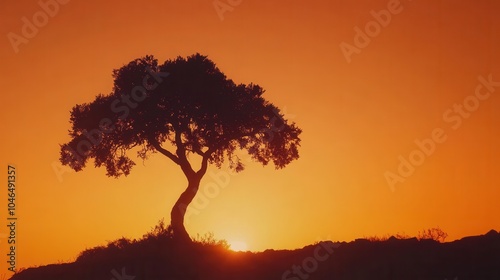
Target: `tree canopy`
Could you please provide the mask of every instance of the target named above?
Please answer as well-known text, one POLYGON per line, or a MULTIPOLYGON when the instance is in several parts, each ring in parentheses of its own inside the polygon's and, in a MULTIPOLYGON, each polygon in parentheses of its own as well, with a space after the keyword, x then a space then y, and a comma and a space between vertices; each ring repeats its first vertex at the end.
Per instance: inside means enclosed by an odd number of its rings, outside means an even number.
POLYGON ((76 105, 71 111, 71 128, 69 132, 71 139, 67 144, 61 145, 60 161, 77 171, 81 171, 92 157, 96 167, 105 166, 108 176, 128 175, 135 163, 126 152, 138 147, 138 156, 144 160, 152 153, 160 152, 182 168, 188 154, 196 154, 202 157, 202 168, 209 164, 213 164, 219 167, 228 159, 230 168, 238 172, 244 169, 244 164, 235 151, 239 149, 246 150, 252 159, 265 165, 271 162, 278 168, 282 168, 299 157, 298 150, 301 130, 293 123, 289 123, 277 107, 263 98, 264 89, 255 84, 237 84, 223 74, 207 56, 196 54, 185 58, 179 57, 159 65, 157 59, 150 55, 132 61, 119 69, 113 71, 114 85, 110 94, 97 96, 93 102, 76 105))

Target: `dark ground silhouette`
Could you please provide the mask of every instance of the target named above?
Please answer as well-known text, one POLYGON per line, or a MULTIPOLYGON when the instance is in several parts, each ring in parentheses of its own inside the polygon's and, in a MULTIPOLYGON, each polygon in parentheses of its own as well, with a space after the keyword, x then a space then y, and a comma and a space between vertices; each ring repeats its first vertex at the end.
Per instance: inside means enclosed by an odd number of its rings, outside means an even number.
POLYGON ((358 239, 352 242, 335 243, 326 241, 294 250, 268 250, 257 253, 228 251, 226 243, 209 239, 189 245, 178 245, 172 237, 170 228, 157 227, 140 240, 129 240, 124 238, 110 243, 106 246, 98 247, 82 252, 75 262, 26 269, 13 276, 12 280, 58 279, 79 280, 111 280, 201 279, 206 280, 256 280, 287 279, 291 280, 378 279, 413 279, 417 280, 430 279, 442 280, 483 279, 500 279, 500 233, 493 230, 482 236, 467 237, 453 242, 441 243, 433 240, 399 239, 392 237, 385 241, 370 241, 366 239, 358 239))

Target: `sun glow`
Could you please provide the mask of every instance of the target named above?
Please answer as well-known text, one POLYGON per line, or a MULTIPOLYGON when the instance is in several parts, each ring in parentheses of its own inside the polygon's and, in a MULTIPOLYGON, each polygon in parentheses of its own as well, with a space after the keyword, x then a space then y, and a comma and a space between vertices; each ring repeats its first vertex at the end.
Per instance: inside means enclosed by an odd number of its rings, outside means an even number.
POLYGON ((229 242, 230 248, 230 250, 235 251, 247 251, 247 244, 245 242, 239 241, 231 241, 229 242))

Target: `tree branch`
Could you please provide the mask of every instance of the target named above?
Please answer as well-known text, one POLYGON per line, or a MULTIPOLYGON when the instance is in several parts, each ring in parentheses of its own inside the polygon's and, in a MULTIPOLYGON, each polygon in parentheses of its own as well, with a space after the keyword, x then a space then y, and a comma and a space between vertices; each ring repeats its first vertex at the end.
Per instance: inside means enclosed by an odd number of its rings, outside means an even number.
POLYGON ((181 132, 177 129, 175 129, 175 141, 177 149, 176 150, 177 157, 181 160, 187 160, 185 152, 184 144, 182 142, 181 136, 181 132))
POLYGON ((184 143, 182 143, 181 134, 180 130, 174 128, 175 132, 175 142, 177 147, 176 152, 179 163, 178 163, 181 167, 184 173, 188 178, 193 175, 196 174, 187 158, 186 154, 186 150, 184 146, 184 143))
POLYGON ((201 156, 204 156, 206 154, 202 152, 201 149, 194 149, 194 152, 201 156))
POLYGON ((208 166, 208 162, 209 156, 203 156, 202 163, 200 168, 196 173, 200 178, 206 173, 208 166))
POLYGON ((165 149, 154 139, 149 139, 150 144, 158 151, 169 158, 170 159, 175 163, 179 165, 180 165, 180 162, 178 157, 173 154, 169 151, 165 149))

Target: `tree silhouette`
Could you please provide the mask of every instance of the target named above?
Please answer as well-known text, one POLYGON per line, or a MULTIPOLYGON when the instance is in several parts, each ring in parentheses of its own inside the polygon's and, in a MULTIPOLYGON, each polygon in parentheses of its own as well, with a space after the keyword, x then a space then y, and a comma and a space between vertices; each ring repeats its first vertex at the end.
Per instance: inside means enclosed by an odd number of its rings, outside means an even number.
POLYGON ((80 172, 93 157, 95 167, 105 166, 108 176, 115 177, 129 174, 135 164, 126 151, 134 150, 143 161, 152 153, 160 153, 179 166, 187 179, 188 185, 171 210, 171 223, 175 237, 187 241, 191 240, 184 226, 184 217, 187 207, 197 193, 201 181, 210 163, 220 168, 226 159, 229 163, 229 168, 237 172, 242 171, 245 167, 236 151, 244 150, 256 161, 266 166, 271 161, 278 170, 299 157, 298 151, 301 130, 293 123, 288 122, 278 108, 262 97, 264 90, 256 84, 236 84, 225 76, 207 56, 196 54, 185 58, 179 57, 161 64, 152 56, 146 56, 132 61, 119 69, 113 71, 114 87, 109 95, 99 94, 93 102, 77 105, 72 108, 70 122, 72 127, 69 132, 71 139, 68 143, 61 145, 60 162, 80 172), (199 156, 200 168, 194 169, 189 160, 189 154, 199 156))

